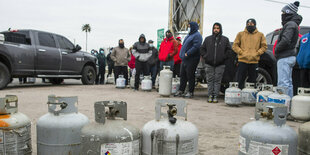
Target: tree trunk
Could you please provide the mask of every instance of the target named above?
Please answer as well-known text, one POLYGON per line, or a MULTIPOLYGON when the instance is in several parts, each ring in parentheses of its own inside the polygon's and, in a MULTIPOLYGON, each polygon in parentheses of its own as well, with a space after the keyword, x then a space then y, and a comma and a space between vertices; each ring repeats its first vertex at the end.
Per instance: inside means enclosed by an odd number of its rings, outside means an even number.
POLYGON ((86 53, 87 51, 87 30, 86 32, 86 53))

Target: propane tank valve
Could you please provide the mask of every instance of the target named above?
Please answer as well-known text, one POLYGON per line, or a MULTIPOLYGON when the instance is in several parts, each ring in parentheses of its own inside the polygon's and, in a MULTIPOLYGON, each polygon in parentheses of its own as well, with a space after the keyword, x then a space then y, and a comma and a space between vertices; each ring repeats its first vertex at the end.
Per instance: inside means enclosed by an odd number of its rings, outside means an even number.
POLYGON ((270 109, 269 107, 268 112, 262 112, 261 115, 263 118, 268 118, 266 119, 270 120, 274 118, 273 112, 273 110, 271 107, 270 109))
POLYGON ((169 120, 170 123, 175 124, 177 120, 174 116, 177 114, 177 108, 175 106, 177 105, 175 104, 168 103, 167 105, 169 108, 167 112, 169 120))

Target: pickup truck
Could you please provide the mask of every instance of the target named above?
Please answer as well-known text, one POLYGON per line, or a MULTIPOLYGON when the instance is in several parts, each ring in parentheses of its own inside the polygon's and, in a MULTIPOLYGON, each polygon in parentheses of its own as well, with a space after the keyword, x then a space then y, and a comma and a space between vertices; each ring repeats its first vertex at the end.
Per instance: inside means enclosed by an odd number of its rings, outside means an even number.
POLYGON ((65 79, 71 78, 72 79, 81 79, 82 83, 86 85, 93 84, 96 78, 97 68, 97 59, 89 53, 80 51, 81 47, 77 44, 76 46, 65 37, 57 34, 35 30, 14 30, 12 31, 8 31, 0 32, 0 89, 5 88, 10 82, 12 78, 27 77, 32 77, 45 78, 49 79, 52 84, 60 84, 65 79))

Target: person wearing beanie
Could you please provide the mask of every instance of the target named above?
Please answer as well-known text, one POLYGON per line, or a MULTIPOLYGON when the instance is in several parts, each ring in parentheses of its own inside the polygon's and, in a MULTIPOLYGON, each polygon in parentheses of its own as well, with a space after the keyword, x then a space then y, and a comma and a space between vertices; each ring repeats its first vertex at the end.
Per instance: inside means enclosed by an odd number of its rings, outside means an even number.
POLYGON ((180 77, 180 69, 182 60, 181 59, 179 56, 180 51, 182 47, 182 44, 181 37, 177 37, 176 40, 178 43, 178 52, 175 56, 174 54, 174 60, 173 75, 174 79, 176 76, 179 77, 180 77))
POLYGON ((248 82, 255 83, 256 83, 257 74, 258 68, 258 63, 260 59, 260 57, 267 49, 267 43, 264 34, 258 31, 256 25, 256 20, 252 18, 251 18, 246 21, 246 27, 244 31, 238 33, 233 44, 232 48, 234 52, 238 55, 237 81, 240 89, 243 89, 244 87, 246 77, 248 76, 248 82))
POLYGON ((131 56, 128 49, 124 46, 124 42, 122 38, 121 40, 120 38, 118 46, 114 48, 113 49, 111 54, 111 58, 114 62, 114 79, 116 84, 116 79, 117 79, 119 75, 123 75, 126 81, 125 83, 127 86, 128 82, 128 63, 131 59, 131 56))
POLYGON ((103 48, 100 48, 99 51, 98 55, 96 56, 98 61, 99 67, 99 73, 97 75, 96 82, 94 83, 99 84, 104 84, 105 74, 106 63, 106 59, 105 52, 103 48))
POLYGON ((277 72, 278 82, 277 86, 281 87, 285 87, 287 90, 287 94, 291 97, 293 97, 292 71, 294 64, 295 66, 296 60, 296 45, 298 40, 299 34, 298 26, 299 26, 302 20, 301 16, 297 14, 299 5, 298 1, 294 2, 287 5, 282 8, 282 13, 281 17, 282 21, 282 26, 283 26, 278 38, 276 47, 275 48, 275 56, 277 60, 277 72))
POLYGON ((175 40, 171 31, 169 30, 167 30, 165 34, 166 34, 166 39, 165 37, 161 43, 159 50, 159 54, 158 56, 160 63, 160 70, 164 69, 163 68, 163 66, 170 66, 170 70, 173 71, 174 63, 174 54, 175 56, 178 52, 178 44, 176 40, 175 40))
POLYGON ((157 75, 157 65, 159 60, 158 59, 158 50, 154 47, 153 42, 153 40, 149 40, 148 43, 152 51, 152 56, 149 58, 148 63, 150 70, 151 77, 152 79, 152 86, 155 86, 156 77, 157 75))
POLYGON ((200 53, 206 65, 206 69, 208 89, 208 102, 211 103, 211 102, 216 103, 218 102, 217 97, 219 94, 221 83, 222 78, 225 68, 225 61, 230 52, 232 52, 231 46, 228 38, 222 35, 222 25, 219 23, 214 23, 212 31, 212 35, 206 37, 200 49, 200 53))

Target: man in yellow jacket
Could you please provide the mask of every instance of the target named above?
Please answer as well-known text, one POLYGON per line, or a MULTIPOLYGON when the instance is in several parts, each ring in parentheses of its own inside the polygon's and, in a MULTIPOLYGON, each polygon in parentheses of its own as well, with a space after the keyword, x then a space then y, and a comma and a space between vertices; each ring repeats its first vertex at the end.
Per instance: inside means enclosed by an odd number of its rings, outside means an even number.
POLYGON ((238 64, 237 79, 239 86, 240 90, 244 88, 244 83, 247 76, 248 74, 248 82, 256 83, 257 74, 258 68, 258 64, 260 57, 267 49, 267 44, 266 39, 263 33, 259 32, 256 27, 256 23, 255 19, 250 18, 252 19, 248 19, 246 23, 246 27, 244 31, 238 33, 235 40, 232 48, 234 51, 238 56, 238 64))

